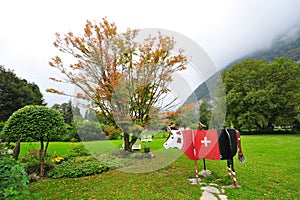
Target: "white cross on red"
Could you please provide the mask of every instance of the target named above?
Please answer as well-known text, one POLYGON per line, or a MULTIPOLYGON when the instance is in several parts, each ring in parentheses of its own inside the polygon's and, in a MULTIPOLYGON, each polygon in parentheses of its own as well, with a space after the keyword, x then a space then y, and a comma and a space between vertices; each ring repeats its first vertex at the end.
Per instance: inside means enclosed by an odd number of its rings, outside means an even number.
POLYGON ((201 143, 205 145, 205 147, 207 147, 209 142, 210 144, 211 142, 211 140, 207 140, 207 137, 204 137, 204 140, 201 140, 201 143))

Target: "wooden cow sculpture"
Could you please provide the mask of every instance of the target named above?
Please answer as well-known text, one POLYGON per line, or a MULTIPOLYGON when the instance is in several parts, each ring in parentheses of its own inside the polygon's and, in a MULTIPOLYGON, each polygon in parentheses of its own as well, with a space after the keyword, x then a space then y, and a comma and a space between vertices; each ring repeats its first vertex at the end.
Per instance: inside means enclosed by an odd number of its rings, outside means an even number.
POLYGON ((167 140, 164 144, 165 149, 172 148, 176 148, 181 149, 188 158, 195 161, 196 177, 198 183, 198 169, 196 161, 203 158, 204 166, 204 171, 206 168, 205 159, 218 160, 227 160, 227 164, 228 170, 229 175, 233 177, 235 187, 237 185, 236 180, 236 176, 234 166, 233 158, 236 154, 238 149, 238 156, 239 162, 244 163, 244 158, 241 146, 240 134, 237 130, 233 129, 209 130, 172 130, 168 127, 170 134, 167 140))

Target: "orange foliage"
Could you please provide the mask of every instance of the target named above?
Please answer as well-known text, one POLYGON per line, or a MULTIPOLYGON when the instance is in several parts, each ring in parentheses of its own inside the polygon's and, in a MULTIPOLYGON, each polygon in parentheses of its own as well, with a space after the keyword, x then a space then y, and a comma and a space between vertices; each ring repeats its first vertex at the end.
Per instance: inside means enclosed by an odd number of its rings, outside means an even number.
MULTIPOLYGON (((103 18, 101 22, 97 24, 92 24, 89 20, 86 23, 83 36, 75 36, 72 32, 62 35, 56 32, 56 39, 53 45, 61 52, 72 56, 74 62, 66 67, 60 57, 56 56, 51 59, 49 65, 59 70, 66 78, 66 82, 70 83, 82 89, 84 93, 75 94, 75 98, 89 99, 98 106, 102 113, 112 118, 112 97, 117 87, 121 87, 120 84, 124 82, 124 92, 129 92, 131 96, 130 102, 117 102, 122 106, 127 108, 126 113, 129 116, 136 122, 142 125, 149 122, 149 114, 150 110, 162 95, 169 92, 167 87, 169 82, 172 81, 172 74, 177 71, 184 70, 186 67, 187 59, 182 49, 177 53, 172 53, 175 43, 174 38, 158 33, 157 37, 150 36, 141 43, 133 42, 139 31, 129 29, 124 33, 118 34, 116 25, 103 18)), ((46 91, 64 95, 70 95, 51 88, 46 91)), ((169 112, 169 116, 176 116, 179 112, 169 112)), ((51 77, 51 80, 58 81, 57 79, 51 77)))
POLYGON ((66 94, 63 92, 52 88, 48 88, 47 87, 46 92, 58 94, 62 95, 66 94))

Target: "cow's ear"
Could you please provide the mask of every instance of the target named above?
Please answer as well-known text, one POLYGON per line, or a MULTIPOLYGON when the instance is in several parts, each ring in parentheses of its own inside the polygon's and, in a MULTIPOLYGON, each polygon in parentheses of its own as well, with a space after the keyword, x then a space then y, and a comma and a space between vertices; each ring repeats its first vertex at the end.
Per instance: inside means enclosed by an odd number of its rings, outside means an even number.
POLYGON ((170 126, 167 126, 167 132, 168 130, 171 134, 172 132, 172 128, 171 130, 170 126))

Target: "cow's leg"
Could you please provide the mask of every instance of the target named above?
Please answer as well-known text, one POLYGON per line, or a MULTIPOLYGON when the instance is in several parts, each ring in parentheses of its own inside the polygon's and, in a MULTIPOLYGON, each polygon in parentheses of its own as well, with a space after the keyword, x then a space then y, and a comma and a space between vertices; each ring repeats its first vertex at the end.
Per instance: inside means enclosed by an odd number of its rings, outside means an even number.
POLYGON ((230 179, 232 175, 231 164, 231 163, 229 159, 228 158, 227 163, 228 175, 230 179))
POLYGON ((232 161, 231 165, 232 175, 234 182, 234 186, 237 186, 236 175, 235 171, 233 158, 231 158, 231 163, 232 161))
POLYGON ((199 181, 199 177, 198 168, 197 160, 194 160, 194 163, 196 175, 196 182, 198 185, 199 181))
POLYGON ((232 177, 234 182, 234 186, 237 186, 236 178, 236 174, 235 172, 233 158, 231 158, 227 160, 227 164, 228 172, 229 177, 233 176, 232 177))
POLYGON ((203 159, 204 169, 206 172, 206 164, 205 159, 203 159))
POLYGON ((209 169, 208 171, 206 167, 206 163, 205 159, 203 159, 204 169, 199 173, 203 176, 206 177, 211 175, 211 171, 209 169))

